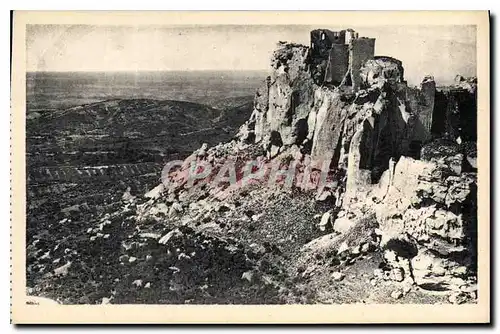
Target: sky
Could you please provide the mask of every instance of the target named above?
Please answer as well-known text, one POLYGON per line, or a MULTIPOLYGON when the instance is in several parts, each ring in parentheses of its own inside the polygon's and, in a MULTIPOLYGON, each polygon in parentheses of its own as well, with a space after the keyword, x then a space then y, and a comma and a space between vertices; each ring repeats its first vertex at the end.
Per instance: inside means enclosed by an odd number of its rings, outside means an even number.
POLYGON ((309 45, 309 33, 311 29, 324 28, 335 30, 353 28, 362 36, 376 38, 375 54, 394 57, 402 61, 405 71, 405 77, 410 84, 417 85, 425 75, 433 75, 438 83, 446 84, 452 81, 456 74, 467 76, 476 76, 476 26, 433 26, 429 25, 360 27, 354 26, 349 27, 290 25, 285 26, 269 25, 251 26, 245 25, 179 26, 152 26, 58 25, 29 25, 27 31, 26 45, 27 49, 27 71, 136 71, 177 70, 269 70, 270 56, 278 41, 294 42, 309 45))

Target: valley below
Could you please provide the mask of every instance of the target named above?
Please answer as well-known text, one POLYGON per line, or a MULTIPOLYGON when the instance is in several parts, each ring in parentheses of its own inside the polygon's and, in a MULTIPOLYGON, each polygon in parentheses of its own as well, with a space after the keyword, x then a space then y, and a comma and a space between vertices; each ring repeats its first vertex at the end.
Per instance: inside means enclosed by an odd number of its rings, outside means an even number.
MULTIPOLYGON (((127 99, 115 98, 76 106, 71 92, 55 93, 41 80, 38 84, 38 91, 28 96, 26 151, 27 180, 27 282, 30 295, 40 288, 41 282, 47 281, 47 274, 66 259, 71 258, 75 245, 88 241, 86 231, 103 217, 122 208, 124 194, 142 195, 159 184, 162 168, 168 161, 186 158, 191 152, 205 143, 212 145, 229 140, 235 135, 239 127, 249 116, 253 107, 253 95, 229 98, 224 94, 218 99, 211 95, 210 102, 216 107, 184 101, 148 99, 127 99), (49 99, 55 103, 56 109, 46 108, 49 99), (51 248, 45 258, 40 251, 51 248), (43 88, 46 94, 41 97, 39 91, 43 88)), ((119 254, 119 249, 111 248, 102 254, 119 254)), ((91 96, 86 100, 99 99, 91 96)), ((76 288, 70 284, 69 290, 76 288)), ((72 299, 72 303, 79 301, 72 299)))

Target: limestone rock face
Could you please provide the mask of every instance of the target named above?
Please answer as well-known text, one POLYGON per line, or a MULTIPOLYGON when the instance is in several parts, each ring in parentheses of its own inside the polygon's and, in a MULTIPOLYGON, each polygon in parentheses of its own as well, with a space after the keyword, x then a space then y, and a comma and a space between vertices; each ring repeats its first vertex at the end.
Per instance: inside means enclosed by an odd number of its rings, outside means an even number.
MULTIPOLYGON (((299 174, 312 165, 313 178, 319 175, 318 162, 325 162, 336 174, 325 194, 334 194, 335 200, 326 201, 320 190, 313 198, 321 199, 322 205, 330 205, 320 224, 320 230, 324 232, 331 223, 334 233, 314 240, 304 246, 302 262, 307 263, 311 257, 325 257, 332 252, 340 255, 351 247, 358 254, 362 243, 380 246, 390 258, 385 260, 396 274, 395 281, 412 280, 422 286, 460 285, 466 277, 476 271, 477 192, 476 169, 476 96, 474 79, 458 78, 454 86, 448 89, 437 88, 433 76, 425 75, 419 87, 409 87, 404 79, 404 68, 399 60, 389 57, 372 57, 364 62, 357 73, 356 84, 344 82, 337 86, 314 80, 322 65, 318 59, 333 43, 321 44, 322 39, 315 39, 313 43, 320 43, 313 53, 307 46, 280 43, 272 58, 270 75, 256 92, 253 114, 241 128, 236 142, 205 150, 204 154, 195 153, 190 159, 207 161, 215 165, 214 175, 228 157, 233 157, 240 169, 244 159, 258 157, 263 165, 294 159, 300 161, 299 174)), ((193 196, 204 194, 224 200, 244 189, 243 182, 225 188, 199 185, 193 196)), ((298 190, 306 192, 311 189, 298 185, 298 190)), ((189 157, 181 171, 186 171, 189 157)))
POLYGON ((391 182, 381 203, 377 208, 377 219, 380 223, 382 231, 385 227, 393 233, 407 233, 418 241, 427 242, 434 237, 438 237, 451 243, 464 241, 469 222, 463 219, 464 211, 459 209, 463 206, 469 206, 471 210, 475 203, 475 199, 471 198, 475 185, 475 176, 471 174, 458 174, 445 164, 402 157, 395 166, 391 182), (401 231, 395 231, 396 226, 401 231))
MULTIPOLYGON (((314 82, 311 66, 314 62, 314 56, 307 47, 294 44, 279 44, 271 59, 272 72, 263 85, 256 91, 255 108, 250 120, 240 129, 240 139, 248 143, 257 142, 273 157, 294 145, 298 145, 304 153, 310 154, 313 161, 328 159, 332 159, 332 165, 347 169, 349 153, 359 151, 358 142, 351 148, 351 141, 355 134, 364 129, 363 143, 369 143, 370 147, 361 148, 360 157, 361 165, 355 168, 370 170, 375 181, 387 167, 390 156, 410 155, 410 148, 414 141, 420 113, 428 112, 432 105, 430 101, 425 112, 416 107, 412 108, 407 95, 403 66, 399 60, 389 57, 376 57, 366 61, 359 74, 365 89, 354 92, 352 87, 319 87, 314 82)), ((428 139, 430 129, 421 138, 428 139)), ((416 153, 421 148, 417 145, 416 153)))
POLYGON ((352 177, 348 176, 347 191, 352 192, 358 191, 357 185, 370 184, 378 181, 383 172, 388 169, 391 158, 396 159, 403 155, 411 155, 410 151, 414 125, 417 118, 415 114, 406 109, 406 105, 401 91, 395 91, 390 85, 386 84, 381 88, 369 89, 364 97, 360 94, 357 102, 353 105, 358 121, 346 125, 343 139, 345 143, 344 152, 348 152, 348 159, 347 173, 352 177), (351 131, 355 131, 350 142, 349 141, 351 131))
MULTIPOLYGON (((353 185, 349 189, 355 192, 358 185, 375 183, 389 166, 390 158, 397 159, 402 155, 419 159, 422 146, 436 136, 445 135, 452 139, 475 140, 475 130, 463 123, 475 116, 475 106, 471 93, 458 86, 465 82, 469 84, 472 80, 459 79, 457 85, 459 91, 454 90, 444 93, 437 90, 433 76, 425 76, 419 88, 408 87, 404 79, 404 69, 401 61, 390 57, 375 57, 366 61, 359 71, 359 78, 362 89, 354 92, 347 86, 334 87, 326 86, 320 87, 313 82, 313 71, 314 57, 322 58, 321 48, 317 47, 313 53, 303 45, 280 43, 271 60, 272 70, 271 74, 256 92, 255 109, 250 119, 240 130, 239 138, 246 143, 257 143, 266 150, 271 158, 295 145, 302 153, 309 154, 312 161, 331 159, 331 165, 349 171, 348 184, 353 185)), ((460 156, 447 157, 458 168, 460 156)))
MULTIPOLYGON (((337 91, 329 91, 325 89, 317 89, 315 99, 315 105, 309 116, 309 129, 314 129, 308 133, 308 138, 312 138, 312 146, 311 157, 316 160, 328 155, 332 156, 332 164, 346 169, 352 173, 362 175, 368 175, 366 182, 371 183, 371 178, 376 181, 384 170, 388 168, 390 158, 402 155, 414 155, 410 153, 414 132, 414 126, 418 120, 417 115, 407 108, 404 98, 404 91, 393 88, 387 82, 381 87, 374 87, 359 92, 351 100, 337 91), (366 172, 357 172, 362 169, 366 172)), ((352 182, 356 182, 355 178, 350 178, 352 182)))
POLYGON ((278 147, 300 143, 306 138, 308 130, 307 125, 307 119, 313 103, 315 86, 308 72, 308 48, 304 46, 291 44, 280 44, 272 57, 271 63, 273 71, 270 77, 266 82, 267 88, 258 89, 255 107, 255 140, 267 148, 274 146, 278 147), (264 100, 268 96, 267 102, 264 100))
POLYGON ((435 106, 436 85, 433 76, 425 76, 420 85, 420 88, 407 87, 406 91, 408 104, 408 108, 416 114, 418 118, 413 130, 413 140, 420 142, 426 142, 432 138, 432 131, 433 117, 435 106))
POLYGON ((269 87, 271 82, 271 78, 272 77, 268 76, 261 86, 257 89, 255 96, 254 105, 255 109, 260 112, 267 112, 267 111, 269 107, 269 87))
POLYGON ((371 185, 371 172, 370 167, 371 156, 373 152, 373 127, 368 120, 364 120, 362 124, 358 129, 352 138, 348 157, 347 180, 346 188, 348 193, 354 192, 358 192, 368 185, 371 185))
POLYGON ((448 281, 453 277, 459 277, 464 276, 466 272, 474 271, 476 264, 475 256, 476 252, 475 238, 477 229, 476 212, 476 175, 472 173, 464 173, 458 172, 442 161, 425 161, 402 157, 396 165, 392 175, 386 173, 383 177, 389 179, 387 190, 381 193, 382 200, 375 208, 382 235, 382 245, 396 239, 400 239, 402 235, 407 236, 417 244, 418 253, 412 261, 415 273, 415 280, 420 284, 431 282, 437 284, 443 280, 448 281), (463 267, 465 272, 461 274, 456 273, 458 269, 463 267))
POLYGON ((468 277, 475 274, 477 266, 477 246, 476 242, 477 228, 477 182, 475 173, 468 173, 456 169, 445 159, 417 160, 403 156, 385 172, 377 184, 370 185, 366 183, 361 187, 357 185, 355 197, 345 194, 342 217, 337 219, 334 224, 359 220, 375 214, 380 240, 380 247, 395 254, 389 262, 391 266, 409 272, 413 281, 419 285, 445 290, 456 289, 468 277))
POLYGON ((342 234, 352 222, 374 215, 380 227, 382 245, 414 244, 418 252, 407 258, 408 261, 418 254, 414 264, 433 262, 437 272, 429 271, 429 275, 441 275, 442 267, 449 276, 459 267, 474 268, 476 188, 475 167, 475 152, 468 143, 475 142, 476 130, 464 122, 476 117, 475 92, 475 80, 459 77, 453 87, 446 90, 437 88, 433 76, 425 75, 419 88, 408 87, 404 79, 404 68, 399 60, 389 57, 375 57, 366 61, 359 71, 360 90, 354 91, 344 87, 317 86, 313 83, 308 64, 315 64, 307 48, 291 44, 280 45, 273 57, 273 72, 265 87, 259 90, 256 97, 255 124, 256 141, 273 156, 285 151, 292 146, 309 162, 330 158, 331 165, 344 170, 343 190, 335 196, 345 214, 336 218, 337 232, 342 234), (463 259, 457 262, 456 257, 463 259))
POLYGON ((342 137, 344 121, 347 115, 347 104, 341 100, 340 94, 326 89, 317 89, 315 93, 314 107, 308 117, 308 139, 312 139, 312 150, 311 155, 313 159, 320 159, 324 157, 329 153, 333 155, 340 147, 342 137))

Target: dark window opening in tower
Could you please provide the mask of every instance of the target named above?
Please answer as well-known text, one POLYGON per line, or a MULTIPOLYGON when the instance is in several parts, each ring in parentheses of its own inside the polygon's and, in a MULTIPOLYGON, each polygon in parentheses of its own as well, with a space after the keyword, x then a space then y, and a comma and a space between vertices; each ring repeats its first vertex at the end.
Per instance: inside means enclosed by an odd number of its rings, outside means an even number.
POLYGON ((352 86, 352 80, 350 72, 347 76, 346 80, 345 81, 345 86, 352 86))

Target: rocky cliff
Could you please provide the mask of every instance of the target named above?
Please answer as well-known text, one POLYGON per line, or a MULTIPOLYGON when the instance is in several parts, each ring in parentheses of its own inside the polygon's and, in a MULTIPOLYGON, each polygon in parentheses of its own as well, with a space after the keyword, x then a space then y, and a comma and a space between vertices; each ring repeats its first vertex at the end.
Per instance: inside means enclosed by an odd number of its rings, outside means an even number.
MULTIPOLYGON (((391 279, 435 291, 458 291, 450 298, 455 302, 465 301, 464 293, 473 284, 476 271, 476 233, 477 229, 475 143, 476 93, 475 80, 458 78, 455 86, 438 90, 432 76, 424 76, 420 87, 409 87, 405 81, 403 63, 391 57, 375 57, 366 61, 359 71, 359 90, 343 82, 338 86, 317 83, 315 79, 318 61, 305 45, 280 43, 271 58, 272 72, 256 92, 253 114, 241 128, 237 139, 229 143, 195 152, 174 175, 178 182, 167 190, 172 201, 186 202, 203 198, 203 203, 235 200, 240 203, 242 193, 261 192, 274 194, 286 191, 269 187, 270 183, 259 180, 249 189, 240 173, 245 159, 259 159, 261 168, 294 160, 296 169, 294 191, 305 194, 314 194, 315 201, 322 203, 320 230, 331 232, 303 246, 298 260, 292 267, 319 257, 339 259, 340 263, 349 263, 360 254, 360 246, 368 250, 379 249, 384 253, 385 273, 391 279), (227 159, 233 159, 237 167, 237 183, 220 186, 209 183, 193 184, 195 197, 187 197, 186 177, 191 162, 210 162, 214 167, 208 177, 212 181, 227 159), (322 167, 326 165, 333 176, 333 181, 318 187, 322 167), (313 187, 304 187, 304 179, 308 175, 313 181, 313 187)), ((194 217, 210 219, 210 212, 194 217)))
POLYGON ((310 162, 327 159, 330 166, 344 171, 343 186, 329 190, 337 195, 336 204, 329 212, 326 224, 330 223, 341 239, 348 231, 367 219, 374 220, 380 239, 379 246, 384 249, 392 267, 402 270, 408 279, 417 284, 438 289, 455 285, 457 289, 469 275, 474 275, 476 270, 477 188, 475 155, 476 127, 476 81, 458 76, 453 87, 438 89, 432 76, 425 76, 420 87, 409 87, 404 80, 404 68, 399 60, 389 57, 375 57, 365 62, 360 71, 361 89, 355 92, 348 86, 329 87, 315 85, 309 64, 316 62, 308 57, 307 48, 297 45, 280 45, 273 55, 273 72, 257 95, 254 113, 241 132, 242 139, 261 145, 271 158, 297 148, 303 153, 302 159, 310 162))

